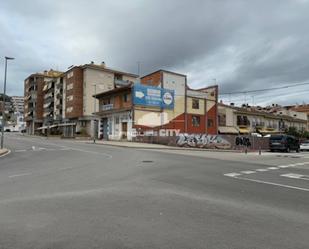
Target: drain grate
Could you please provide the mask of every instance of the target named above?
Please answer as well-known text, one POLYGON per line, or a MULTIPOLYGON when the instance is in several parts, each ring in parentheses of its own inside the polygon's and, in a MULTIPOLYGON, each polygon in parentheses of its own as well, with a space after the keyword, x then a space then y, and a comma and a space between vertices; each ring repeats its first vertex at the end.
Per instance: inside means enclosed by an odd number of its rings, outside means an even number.
POLYGON ((143 160, 142 163, 153 163, 153 161, 151 160, 143 160))

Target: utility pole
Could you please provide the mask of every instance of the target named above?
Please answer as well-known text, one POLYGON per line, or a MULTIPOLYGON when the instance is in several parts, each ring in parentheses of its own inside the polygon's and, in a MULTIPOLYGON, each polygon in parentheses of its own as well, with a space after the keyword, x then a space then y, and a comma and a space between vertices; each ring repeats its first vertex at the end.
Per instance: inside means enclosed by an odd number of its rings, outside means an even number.
POLYGON ((14 58, 10 57, 5 57, 5 65, 4 82, 3 99, 2 98, 3 102, 2 119, 2 128, 1 145, 1 149, 3 149, 4 145, 4 129, 5 129, 4 127, 6 122, 5 115, 5 108, 6 92, 6 87, 7 71, 7 61, 10 60, 14 60, 14 58))
MULTIPOLYGON (((93 143, 96 143, 96 119, 95 117, 96 113, 95 115, 96 111, 96 97, 94 97, 94 116, 93 131, 93 143)), ((92 85, 94 86, 94 95, 96 95, 96 84, 92 85)))
POLYGON ((141 61, 137 61, 138 71, 138 75, 140 78, 141 70, 141 61))

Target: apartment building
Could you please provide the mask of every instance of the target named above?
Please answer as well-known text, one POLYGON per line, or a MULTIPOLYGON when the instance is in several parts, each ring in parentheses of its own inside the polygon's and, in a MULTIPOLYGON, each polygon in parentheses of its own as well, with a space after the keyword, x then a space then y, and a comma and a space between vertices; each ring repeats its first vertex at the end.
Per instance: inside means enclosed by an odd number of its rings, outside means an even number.
POLYGON ((14 112, 23 113, 24 113, 24 96, 13 96, 11 97, 11 101, 12 103, 14 108, 14 112))
POLYGON ((190 89, 187 85, 187 77, 184 75, 164 70, 160 70, 143 77, 139 83, 132 84, 114 89, 94 96, 99 100, 99 108, 97 114, 100 118, 100 124, 99 137, 106 139, 118 140, 122 139, 131 140, 136 136, 152 131, 163 129, 168 130, 174 130, 185 133, 196 133, 217 134, 217 95, 218 87, 216 86, 196 90, 190 89))
POLYGON ((25 79, 24 84, 24 119, 26 123, 28 134, 34 134, 37 130, 43 126, 44 116, 44 91, 43 89, 47 81, 50 81, 50 79, 59 77, 62 73, 51 69, 42 73, 36 73, 32 74, 25 79))
POLYGON ((69 124, 73 124, 70 129, 74 129, 73 133, 82 134, 93 136, 93 134, 97 134, 98 124, 95 120, 93 113, 99 109, 99 102, 92 96, 96 94, 112 90, 116 88, 130 84, 136 81, 139 76, 134 74, 112 69, 107 67, 104 62, 99 65, 92 62, 81 66, 73 66, 66 71, 63 78, 63 113, 64 121, 69 124))
POLYGON ((220 103, 218 106, 218 112, 219 134, 244 134, 259 133, 264 135, 271 134, 281 133, 285 131, 288 127, 295 127, 298 131, 307 130, 307 119, 301 119, 295 115, 289 116, 282 112, 276 113, 272 113, 266 112, 262 110, 258 110, 254 107, 247 106, 243 107, 230 106, 220 103))

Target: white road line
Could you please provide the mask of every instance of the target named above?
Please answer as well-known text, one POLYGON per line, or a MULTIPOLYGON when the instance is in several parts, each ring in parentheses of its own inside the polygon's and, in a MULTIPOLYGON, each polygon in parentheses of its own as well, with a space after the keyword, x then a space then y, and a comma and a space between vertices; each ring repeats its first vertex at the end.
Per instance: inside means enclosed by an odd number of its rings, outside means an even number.
POLYGON ((228 173, 223 175, 226 175, 224 176, 233 177, 239 176, 242 174, 236 173, 228 173))
POLYGON ((269 169, 262 168, 260 169, 256 169, 256 171, 261 172, 267 172, 268 170, 269 169))
POLYGON ((280 168, 277 167, 268 167, 269 170, 276 170, 280 168))
POLYGON ((288 168, 290 166, 288 165, 281 165, 277 167, 281 168, 288 168))
POLYGON ((290 173, 286 174, 279 175, 281 176, 289 178, 297 179, 306 180, 308 181, 309 180, 309 176, 298 174, 293 173, 290 173))
POLYGON ((242 177, 237 177, 237 176, 233 178, 237 179, 242 180, 253 182, 254 182, 262 184, 272 185, 275 186, 282 187, 286 188, 299 190, 309 192, 309 189, 305 188, 297 187, 289 185, 281 184, 270 182, 258 180, 242 177))
POLYGON ((11 178, 23 176, 31 175, 33 173, 26 173, 22 174, 10 175, 9 178, 11 178))
POLYGON ((35 146, 32 146, 32 150, 35 151, 35 146))
POLYGON ((256 171, 241 171, 242 174, 251 174, 256 173, 256 171))
POLYGON ((21 150, 16 150, 13 152, 26 152, 28 150, 23 149, 21 150))

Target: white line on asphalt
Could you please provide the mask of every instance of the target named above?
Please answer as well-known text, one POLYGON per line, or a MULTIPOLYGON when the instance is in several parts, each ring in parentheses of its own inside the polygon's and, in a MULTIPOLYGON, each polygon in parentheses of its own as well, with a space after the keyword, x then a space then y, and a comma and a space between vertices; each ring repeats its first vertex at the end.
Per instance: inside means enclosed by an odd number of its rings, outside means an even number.
POLYGON ((252 174, 257 172, 255 171, 240 171, 240 173, 245 174, 252 174))
POLYGON ((236 176, 240 176, 242 174, 236 173, 228 173, 223 175, 226 175, 224 176, 235 177, 236 176))
POLYGON ((11 178, 23 176, 31 175, 33 173, 24 173, 22 174, 10 175, 9 178, 11 178))
POLYGON ((35 151, 35 146, 32 146, 32 150, 35 151))
POLYGON ((256 171, 261 172, 267 172, 268 170, 269 169, 262 168, 260 169, 256 169, 256 171))
POLYGON ((15 150, 15 152, 26 152, 28 150, 23 149, 21 150, 15 150))
POLYGON ((290 173, 286 174, 279 175, 281 176, 289 178, 297 179, 306 180, 308 181, 309 180, 309 176, 298 174, 293 173, 290 173))
POLYGON ((309 192, 309 189, 305 188, 297 187, 289 185, 281 184, 270 182, 258 180, 242 177, 236 177, 238 176, 234 177, 236 179, 248 181, 264 184, 276 186, 281 187, 292 189, 300 190, 304 191, 309 192))
POLYGON ((280 168, 277 167, 268 167, 269 170, 276 170, 280 168))
POLYGON ((281 168, 288 168, 290 166, 288 165, 281 165, 277 167, 281 168))
POLYGON ((289 164, 288 167, 295 167, 297 165, 293 164, 289 164))

